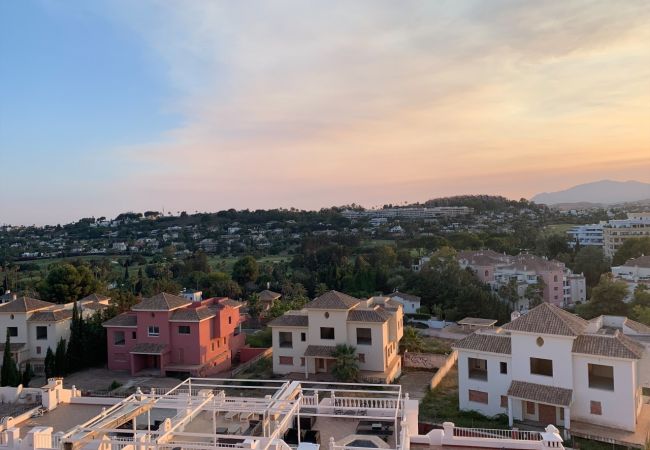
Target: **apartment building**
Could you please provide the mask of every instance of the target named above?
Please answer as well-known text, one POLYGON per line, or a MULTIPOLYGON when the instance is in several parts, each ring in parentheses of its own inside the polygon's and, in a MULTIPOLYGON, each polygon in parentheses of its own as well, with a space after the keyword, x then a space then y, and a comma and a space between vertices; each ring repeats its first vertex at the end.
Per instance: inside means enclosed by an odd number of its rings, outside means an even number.
POLYGON ((454 217, 468 215, 474 212, 473 208, 461 206, 442 206, 440 207, 414 207, 392 208, 387 208, 372 210, 345 210, 340 214, 349 219, 372 218, 394 218, 415 220, 422 219, 429 219, 449 217, 454 217))
POLYGON ((634 431, 644 404, 641 388, 650 386, 650 362, 649 357, 650 327, 623 317, 603 316, 587 321, 549 303, 543 303, 524 315, 513 313, 513 321, 499 328, 478 330, 454 344, 458 357, 459 403, 462 410, 475 410, 489 416, 507 413, 511 427, 514 420, 560 425, 570 430, 573 425, 588 424, 634 431))
POLYGON ((515 308, 521 311, 527 310, 529 306, 528 301, 525 297, 526 288, 530 285, 537 283, 540 277, 544 282, 543 301, 565 307, 586 300, 586 285, 584 276, 580 274, 574 274, 561 262, 526 254, 514 256, 498 253, 491 250, 482 250, 480 251, 467 251, 459 252, 458 257, 459 264, 463 268, 470 268, 481 281, 491 286, 494 291, 515 281, 520 299, 515 308))
POLYGON ((108 364, 109 370, 125 370, 132 374, 145 373, 157 375, 188 373, 193 376, 202 376, 229 369, 233 358, 244 344, 244 336, 241 332, 240 317, 241 303, 227 298, 212 298, 204 300, 197 296, 195 300, 166 293, 161 293, 153 297, 144 299, 132 307, 130 311, 114 317, 103 324, 107 331, 108 364))
POLYGON ((629 213, 627 219, 619 220, 611 220, 603 226, 603 250, 606 257, 612 258, 627 239, 645 237, 650 237, 650 211, 643 213, 629 213))
MULTIPOLYGON (((44 372, 44 361, 48 348, 55 350, 60 339, 69 340, 73 303, 63 304, 56 304, 27 297, 17 297, 16 299, 0 305, 0 331, 1 335, 0 352, 5 351, 5 338, 9 333, 12 357, 22 371, 28 361, 35 373, 39 375, 44 372)), ((107 307, 109 298, 94 294, 83 299, 78 302, 82 316, 89 317, 97 311, 107 307)))
POLYGON ((618 280, 625 282, 628 286, 628 295, 625 300, 630 301, 633 297, 634 292, 639 285, 644 285, 650 289, 650 255, 645 255, 637 258, 630 259, 620 266, 616 266, 611 269, 613 276, 618 280))
POLYGON ((606 222, 602 222, 598 224, 577 225, 567 231, 569 238, 569 245, 572 249, 577 245, 582 247, 589 246, 594 246, 602 248, 604 240, 603 235, 603 227, 606 222))
POLYGON ((347 344, 356 348, 362 379, 367 380, 390 382, 401 374, 401 362, 398 352, 398 344, 403 334, 403 309, 400 303, 388 297, 373 297, 366 300, 360 299, 335 291, 329 291, 310 302, 301 311, 290 311, 269 323, 272 330, 273 350, 273 369, 276 374, 304 373, 307 378, 311 374, 331 371, 336 361, 332 355, 337 344, 347 344))

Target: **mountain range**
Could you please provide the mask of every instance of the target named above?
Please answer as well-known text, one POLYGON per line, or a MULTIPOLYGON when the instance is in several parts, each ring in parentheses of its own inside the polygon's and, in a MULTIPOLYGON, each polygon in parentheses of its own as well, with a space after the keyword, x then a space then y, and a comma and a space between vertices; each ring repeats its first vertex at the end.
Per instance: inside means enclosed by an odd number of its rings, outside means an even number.
POLYGON ((650 199, 650 183, 645 183, 637 181, 625 181, 601 180, 593 182, 577 185, 564 190, 553 192, 546 192, 535 195, 531 199, 534 203, 553 205, 575 203, 588 203, 606 205, 629 202, 633 202, 650 199))

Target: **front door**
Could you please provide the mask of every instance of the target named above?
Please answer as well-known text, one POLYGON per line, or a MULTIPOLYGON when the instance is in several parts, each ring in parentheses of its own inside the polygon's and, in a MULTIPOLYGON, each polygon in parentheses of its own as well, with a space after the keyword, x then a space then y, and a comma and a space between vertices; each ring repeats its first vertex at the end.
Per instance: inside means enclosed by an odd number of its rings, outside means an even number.
POLYGON ((539 418, 539 422, 545 426, 551 424, 556 425, 556 407, 551 405, 539 404, 538 407, 539 418))
POLYGON ((317 372, 325 372, 326 370, 326 364, 325 366, 326 360, 323 358, 316 358, 317 370, 317 372))

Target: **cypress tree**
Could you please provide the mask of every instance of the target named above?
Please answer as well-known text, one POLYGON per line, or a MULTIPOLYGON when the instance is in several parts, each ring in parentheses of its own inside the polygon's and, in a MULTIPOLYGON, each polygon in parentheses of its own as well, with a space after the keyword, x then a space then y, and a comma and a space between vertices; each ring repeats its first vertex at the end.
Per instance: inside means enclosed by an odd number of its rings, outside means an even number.
POLYGON ((45 358, 44 363, 45 376, 47 380, 55 375, 55 356, 51 348, 48 347, 45 358))
POLYGON ((7 330, 2 369, 0 371, 0 386, 17 386, 20 382, 20 375, 11 353, 9 329, 7 330))
POLYGON ((62 337, 57 345, 57 347, 54 356, 54 372, 56 376, 65 376, 67 367, 66 354, 66 342, 62 337))
POLYGON ((71 329, 70 338, 67 348, 67 359, 68 365, 67 369, 71 372, 79 370, 83 367, 83 355, 85 355, 84 341, 83 320, 76 301, 73 306, 71 323, 70 328, 71 329))

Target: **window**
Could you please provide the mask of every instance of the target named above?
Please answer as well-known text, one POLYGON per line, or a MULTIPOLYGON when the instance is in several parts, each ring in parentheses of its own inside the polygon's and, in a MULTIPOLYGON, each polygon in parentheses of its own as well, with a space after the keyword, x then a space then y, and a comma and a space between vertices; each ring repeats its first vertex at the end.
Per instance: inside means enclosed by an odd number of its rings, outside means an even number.
POLYGON ((535 358, 530 357, 530 373, 532 374, 546 376, 553 376, 553 364, 552 360, 547 359, 535 358))
POLYGON ((300 358, 301 367, 304 367, 305 365, 305 358, 303 357, 300 358))
POLYGON ((365 354, 363 353, 359 353, 358 356, 358 361, 362 363, 365 363, 365 354))
POLYGON ((279 364, 282 365, 293 365, 293 357, 287 356, 280 356, 279 359, 279 364))
POLYGON ((526 402, 526 413, 532 415, 534 415, 536 412, 535 402, 526 402))
POLYGON ((182 334, 189 335, 191 331, 190 330, 190 326, 186 325, 179 325, 178 328, 178 334, 182 334))
POLYGON ((330 316, 329 312, 325 312, 324 315, 324 316, 327 320, 330 316))
POLYGON ((228 324, 232 324, 232 316, 229 316, 228 319, 228 324))
POLYGON ((590 404, 590 413, 594 415, 602 415, 602 407, 601 402, 597 401, 591 401, 590 404))
POLYGON ((357 345, 372 345, 372 336, 371 329, 369 328, 358 328, 356 329, 357 335, 357 345))
POLYGON ((542 347, 544 344, 544 339, 542 337, 538 337, 536 340, 536 342, 537 346, 542 347))
POLYGON ((132 338, 134 341, 137 337, 137 334, 134 330, 132 333, 132 338))
POLYGON ((45 326, 37 326, 36 329, 36 339, 39 340, 47 340, 47 327, 45 326))
POLYGON ((469 401, 475 402, 477 403, 488 404, 488 393, 486 392, 479 391, 473 390, 469 390, 469 401))
POLYGON ((211 351, 214 351, 215 349, 215 344, 213 341, 211 344, 211 351))
POLYGON ((36 347, 36 352, 37 354, 41 354, 41 347, 39 346, 36 347))
POLYGON ((564 409, 565 408, 561 407, 559 409, 560 420, 563 421, 564 421, 564 409))
POLYGON ((11 320, 14 320, 15 317, 14 314, 11 314, 10 317, 11 320))
POLYGON ((293 347, 292 342, 292 333, 290 332, 279 332, 279 346, 282 348, 291 348, 293 347))
POLYGON ((503 374, 507 374, 508 372, 508 367, 507 362, 500 362, 500 373, 503 374))
POLYGON ((17 337, 18 335, 18 328, 16 327, 8 327, 7 329, 10 337, 17 337))
POLYGON ((305 342, 306 340, 306 334, 305 332, 301 332, 300 334, 301 342, 305 342))
POLYGON ((152 337, 156 337, 160 334, 158 326, 150 325, 148 328, 148 336, 152 337))
POLYGON ((508 406, 508 397, 503 395, 500 398, 500 406, 503 408, 507 408, 508 406))
POLYGON ((114 345, 119 345, 117 346, 125 345, 125 336, 124 331, 115 331, 113 334, 113 339, 114 345))
POLYGON ((487 360, 474 358, 468 358, 468 362, 469 378, 472 379, 485 380, 486 382, 488 378, 487 371, 487 360))
POLYGON ((330 327, 321 327, 320 330, 320 335, 321 339, 328 340, 333 340, 335 339, 335 335, 334 328, 330 327))
POLYGON ((588 364, 588 382, 590 388, 600 389, 614 391, 614 377, 613 366, 609 366, 596 364, 588 364))

